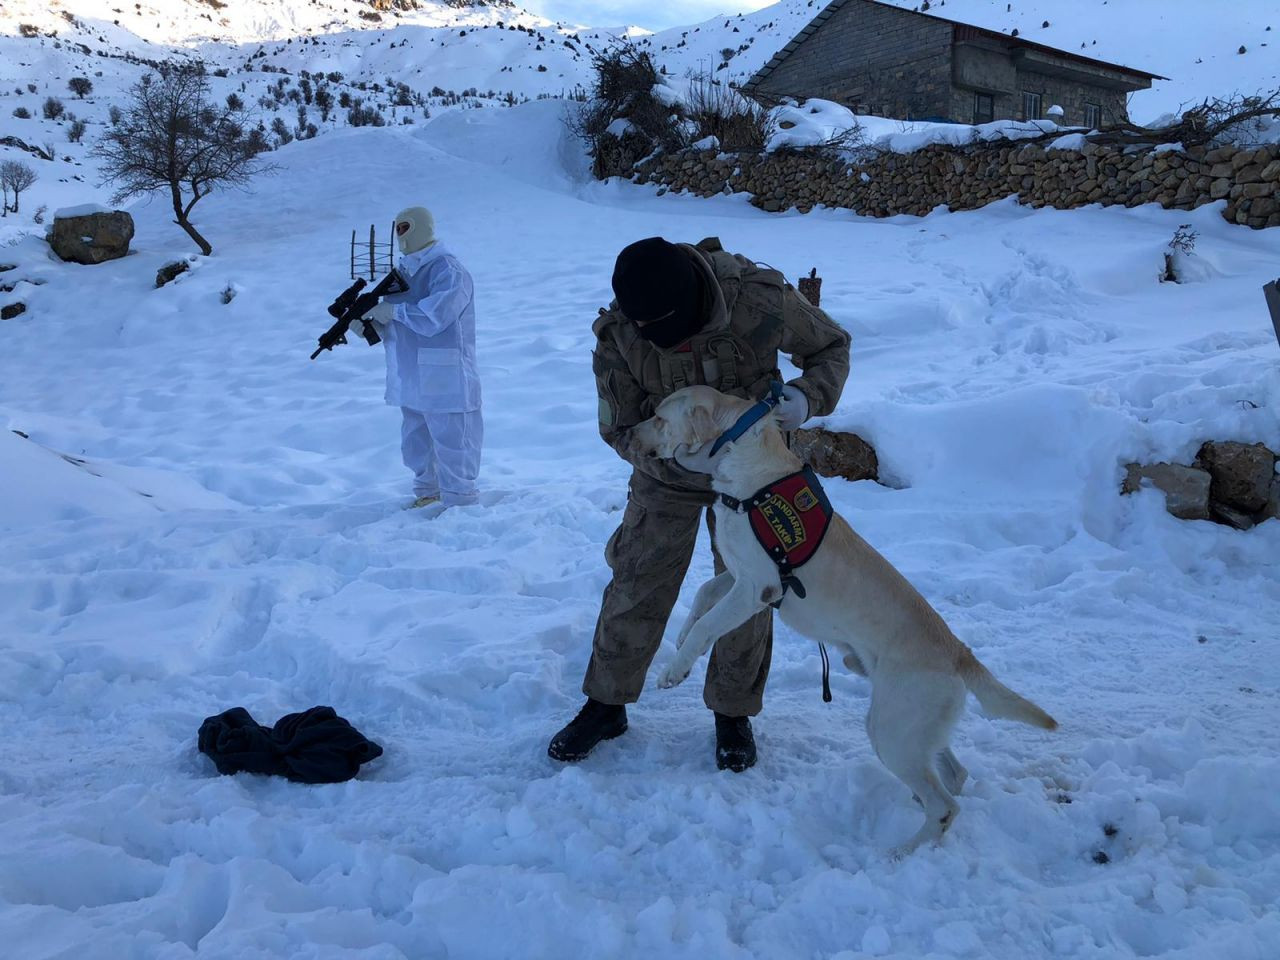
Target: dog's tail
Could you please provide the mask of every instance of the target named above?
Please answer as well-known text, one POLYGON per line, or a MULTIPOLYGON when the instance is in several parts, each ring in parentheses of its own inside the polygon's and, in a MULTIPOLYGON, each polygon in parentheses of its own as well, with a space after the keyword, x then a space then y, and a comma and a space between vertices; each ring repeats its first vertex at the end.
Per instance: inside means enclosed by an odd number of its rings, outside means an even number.
POLYGON ((959 665, 959 674, 968 689, 979 702, 984 710, 990 715, 1014 720, 1033 726, 1049 730, 1057 729, 1057 721, 1035 704, 1011 690, 999 681, 970 651, 966 650, 959 665))

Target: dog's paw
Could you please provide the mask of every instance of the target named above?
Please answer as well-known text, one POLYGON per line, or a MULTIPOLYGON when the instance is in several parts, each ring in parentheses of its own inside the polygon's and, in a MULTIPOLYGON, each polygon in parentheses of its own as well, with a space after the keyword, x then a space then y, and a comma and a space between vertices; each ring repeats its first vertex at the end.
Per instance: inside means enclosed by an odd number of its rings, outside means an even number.
POLYGON ((663 689, 668 689, 679 685, 689 676, 690 670, 682 668, 677 664, 673 663, 666 668, 659 677, 658 682, 658 686, 663 689))
POLYGON ((899 863, 906 859, 917 849, 912 844, 903 844, 890 849, 885 855, 888 862, 893 863, 899 863))

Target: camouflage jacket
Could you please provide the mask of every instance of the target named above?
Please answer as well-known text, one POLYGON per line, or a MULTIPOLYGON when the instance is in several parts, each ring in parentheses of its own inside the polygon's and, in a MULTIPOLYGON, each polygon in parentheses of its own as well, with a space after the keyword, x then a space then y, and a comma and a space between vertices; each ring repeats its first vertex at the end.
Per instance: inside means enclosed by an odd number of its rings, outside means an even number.
POLYGON ((804 374, 792 382, 807 395, 810 415, 819 416, 833 412, 848 374, 850 336, 823 311, 813 306, 791 286, 780 272, 723 250, 718 239, 709 237, 695 246, 683 245, 703 271, 714 299, 710 321, 681 349, 664 350, 641 338, 615 302, 601 312, 593 327, 597 340, 592 358, 599 400, 599 427, 602 438, 637 470, 633 479, 652 489, 652 480, 671 495, 694 494, 693 500, 709 499, 709 477, 686 470, 673 460, 648 461, 631 455, 625 440, 627 429, 650 417, 659 402, 677 389, 694 384, 707 384, 729 394, 755 400, 767 394, 769 382, 779 379, 778 354, 782 350, 804 374))

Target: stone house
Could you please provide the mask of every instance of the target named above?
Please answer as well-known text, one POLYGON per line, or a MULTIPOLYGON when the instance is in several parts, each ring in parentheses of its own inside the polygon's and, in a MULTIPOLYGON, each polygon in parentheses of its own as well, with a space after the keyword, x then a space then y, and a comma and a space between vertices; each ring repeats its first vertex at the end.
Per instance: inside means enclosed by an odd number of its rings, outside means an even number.
POLYGON ((766 103, 789 97, 804 99, 815 97, 839 102, 856 112, 895 118, 983 123, 998 119, 1040 119, 1055 105, 1064 110, 1060 123, 1093 127, 1127 120, 1126 94, 1149 88, 1158 75, 1082 56, 1010 35, 871 0, 833 0, 743 86, 744 92, 766 103))

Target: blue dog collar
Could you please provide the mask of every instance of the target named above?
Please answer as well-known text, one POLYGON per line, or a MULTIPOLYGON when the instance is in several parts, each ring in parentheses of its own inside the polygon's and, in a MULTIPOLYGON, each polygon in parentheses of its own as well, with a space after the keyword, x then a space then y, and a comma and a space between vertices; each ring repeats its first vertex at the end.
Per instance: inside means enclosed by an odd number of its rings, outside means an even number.
POLYGON ((737 440, 778 406, 783 396, 783 384, 774 380, 770 385, 770 394, 759 401, 739 417, 737 421, 714 442, 709 456, 715 456, 724 445, 737 440))

